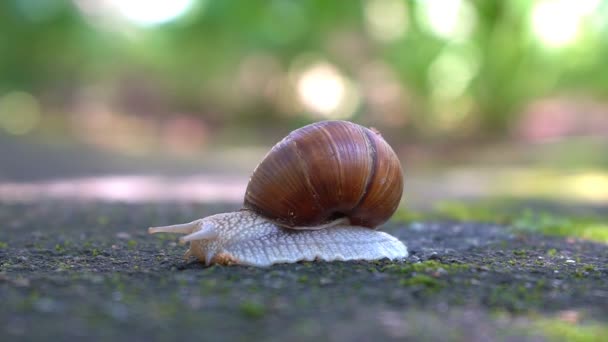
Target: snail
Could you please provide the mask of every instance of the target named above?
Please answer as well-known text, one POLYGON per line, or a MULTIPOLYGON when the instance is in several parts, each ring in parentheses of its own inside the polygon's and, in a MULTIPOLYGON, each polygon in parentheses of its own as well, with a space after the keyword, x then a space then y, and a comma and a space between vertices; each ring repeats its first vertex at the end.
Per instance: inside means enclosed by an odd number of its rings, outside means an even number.
POLYGON ((188 234, 180 239, 181 243, 191 242, 185 258, 194 256, 206 264, 238 264, 264 267, 277 263, 289 263, 301 261, 312 261, 400 259, 408 256, 407 248, 399 239, 375 229, 390 218, 398 207, 403 191, 403 178, 400 163, 393 150, 377 131, 346 121, 320 121, 295 130, 274 146, 255 169, 247 186, 242 210, 213 215, 189 223, 149 228, 149 233, 173 233, 188 234))

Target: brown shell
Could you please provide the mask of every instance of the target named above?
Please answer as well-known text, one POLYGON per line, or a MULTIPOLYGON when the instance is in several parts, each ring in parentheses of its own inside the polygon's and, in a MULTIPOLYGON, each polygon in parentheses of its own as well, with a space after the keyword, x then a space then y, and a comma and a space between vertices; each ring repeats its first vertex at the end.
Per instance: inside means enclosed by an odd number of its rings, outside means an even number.
POLYGON ((340 217, 349 217, 351 224, 374 228, 388 220, 398 207, 403 191, 403 178, 400 163, 395 153, 379 133, 354 123, 343 121, 324 121, 308 125, 294 131, 273 147, 254 171, 247 188, 244 201, 245 208, 253 210, 283 226, 292 227, 310 227, 322 224, 340 217))

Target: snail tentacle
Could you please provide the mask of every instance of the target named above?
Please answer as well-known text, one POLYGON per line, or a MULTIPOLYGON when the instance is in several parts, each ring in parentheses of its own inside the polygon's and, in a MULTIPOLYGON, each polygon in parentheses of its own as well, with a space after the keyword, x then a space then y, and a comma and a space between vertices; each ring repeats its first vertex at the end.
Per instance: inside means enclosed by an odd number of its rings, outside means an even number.
POLYGON ((186 234, 189 234, 196 230, 200 223, 200 220, 196 220, 188 223, 171 225, 167 226, 151 227, 147 230, 149 234, 162 233, 186 234))
POLYGON ((201 229, 186 236, 180 238, 180 243, 184 244, 184 243, 192 241, 201 240, 212 240, 218 237, 219 233, 212 225, 204 221, 201 225, 201 229))

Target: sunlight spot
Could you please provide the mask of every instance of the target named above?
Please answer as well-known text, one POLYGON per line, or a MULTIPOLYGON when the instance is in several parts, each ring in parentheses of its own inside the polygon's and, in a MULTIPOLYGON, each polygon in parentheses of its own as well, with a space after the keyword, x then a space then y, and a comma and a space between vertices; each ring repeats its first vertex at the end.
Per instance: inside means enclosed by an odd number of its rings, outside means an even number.
POLYGON ((327 113, 331 112, 337 109, 344 96, 345 90, 345 85, 340 75, 334 67, 328 64, 320 63, 311 67, 300 76, 297 86, 299 95, 304 104, 308 106, 312 109, 320 112, 327 113))
POLYGON ((608 199, 608 174, 601 170, 562 171, 550 169, 518 168, 504 168, 499 171, 497 170, 493 171, 496 177, 493 182, 496 196, 534 197, 541 198, 552 198, 568 200, 581 201, 592 203, 605 203, 608 199))
POLYGON ((188 0, 107 0, 111 6, 115 8, 118 12, 130 21, 138 25, 145 26, 152 26, 172 21, 186 13, 191 7, 194 1, 188 0))
POLYGON ((129 26, 152 27, 173 21, 185 15, 197 5, 199 10, 204 3, 198 2, 191 0, 174 0, 170 1, 160 0, 102 0, 98 1, 78 0, 72 0, 78 10, 82 13, 84 18, 95 27, 106 30, 122 32, 126 34, 134 34, 129 30, 129 26))
POLYGON ((571 1, 567 0, 559 0, 555 1, 544 1, 539 3, 534 6, 532 14, 532 28, 534 33, 542 43, 551 47, 559 47, 564 46, 574 41, 578 37, 581 22, 584 16, 593 13, 600 3, 598 0, 571 1))
POLYGON ((608 199, 608 175, 597 172, 586 172, 571 176, 567 180, 566 178, 565 186, 577 196, 591 200, 600 201, 608 199))
POLYGON ((443 39, 456 40, 462 40, 467 38, 471 33, 476 23, 476 16, 475 12, 469 3, 461 0, 426 0, 418 3, 418 18, 423 21, 420 23, 431 33, 443 39))
POLYGON ((324 61, 317 61, 308 65, 300 71, 295 72, 295 85, 298 97, 301 103, 308 109, 324 117, 337 119, 350 117, 353 113, 358 105, 359 97, 351 82, 344 76, 339 71, 336 67, 329 63, 324 61))

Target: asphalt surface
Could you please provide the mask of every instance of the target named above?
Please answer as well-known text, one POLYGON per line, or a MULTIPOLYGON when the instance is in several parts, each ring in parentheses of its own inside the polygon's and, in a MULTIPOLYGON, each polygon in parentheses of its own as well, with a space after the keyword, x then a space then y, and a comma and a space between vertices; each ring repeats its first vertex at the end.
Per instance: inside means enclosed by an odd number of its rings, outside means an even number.
POLYGON ((286 340, 368 341, 389 339, 486 341, 491 340, 545 340, 547 334, 536 322, 549 319, 563 325, 572 320, 579 323, 608 324, 608 245, 571 239, 516 233, 508 227, 490 224, 451 222, 391 222, 382 228, 406 242, 411 255, 406 262, 313 262, 279 265, 268 268, 233 266, 206 267, 194 261, 186 262, 181 257, 186 248, 176 243, 176 237, 171 235, 149 236, 146 231, 147 226, 184 222, 210 214, 236 209, 233 205, 204 205, 168 203, 138 204, 62 201, 42 201, 23 204, 0 203, 0 340, 137 340, 286 340))

